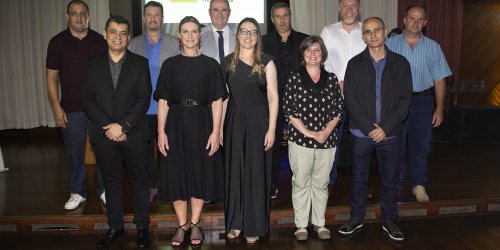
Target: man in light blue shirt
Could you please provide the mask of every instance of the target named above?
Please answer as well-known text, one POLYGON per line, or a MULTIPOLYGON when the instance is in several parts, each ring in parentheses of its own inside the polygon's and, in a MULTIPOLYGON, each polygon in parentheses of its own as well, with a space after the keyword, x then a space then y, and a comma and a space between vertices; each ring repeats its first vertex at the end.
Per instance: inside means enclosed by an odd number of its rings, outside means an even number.
MULTIPOLYGON (((152 90, 155 90, 161 66, 164 61, 168 58, 179 54, 179 47, 178 40, 172 36, 162 32, 163 16, 163 7, 160 2, 150 1, 144 7, 144 15, 143 19, 145 27, 144 33, 132 39, 128 47, 129 50, 148 59, 151 78, 152 90)), ((150 201, 152 201, 157 194, 157 167, 154 153, 156 148, 157 128, 157 113, 158 107, 157 102, 151 99, 149 108, 147 112, 147 117, 150 134, 149 154, 148 155, 148 170, 150 174, 150 201)))
MULTIPOLYGON (((426 10, 423 6, 413 5, 406 9, 406 14, 404 18, 405 29, 402 34, 391 38, 386 41, 387 47, 391 50, 402 55, 410 62, 413 82, 413 89, 412 100, 409 114, 403 130, 402 147, 404 150, 407 144, 411 177, 411 183, 412 191, 418 202, 429 202, 429 197, 425 191, 427 160, 430 149, 432 127, 439 127, 443 120, 443 114, 445 94, 445 78, 452 74, 439 44, 423 35, 422 30, 425 26, 427 22, 426 10), (433 86, 435 94, 435 103, 432 94, 433 86)), ((406 155, 403 149, 402 156, 406 155)))

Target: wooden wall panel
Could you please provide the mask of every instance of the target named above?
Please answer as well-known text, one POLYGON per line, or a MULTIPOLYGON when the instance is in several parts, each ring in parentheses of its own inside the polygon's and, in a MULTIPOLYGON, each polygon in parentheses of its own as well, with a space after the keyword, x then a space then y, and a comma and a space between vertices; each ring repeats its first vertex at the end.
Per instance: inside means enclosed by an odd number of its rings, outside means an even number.
POLYGON ((427 13, 427 24, 425 28, 425 35, 439 43, 451 70, 454 78, 456 79, 459 74, 460 54, 461 47, 460 43, 462 26, 463 0, 398 0, 398 23, 399 27, 404 27, 403 20, 405 16, 405 9, 411 5, 421 5, 425 6, 427 13))
POLYGON ((459 80, 485 80, 485 88, 483 92, 479 93, 460 93, 458 97, 458 103, 464 105, 478 105, 487 104, 488 95, 498 81, 500 81, 500 1, 496 0, 464 0, 463 25, 461 44, 460 69, 459 80))

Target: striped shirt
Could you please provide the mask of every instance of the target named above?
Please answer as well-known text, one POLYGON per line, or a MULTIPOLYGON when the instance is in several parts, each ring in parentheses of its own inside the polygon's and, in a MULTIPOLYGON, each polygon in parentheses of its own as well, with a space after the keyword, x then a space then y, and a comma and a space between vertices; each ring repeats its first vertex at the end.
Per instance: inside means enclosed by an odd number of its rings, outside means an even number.
POLYGON ((442 79, 452 74, 439 44, 433 40, 426 37, 422 34, 420 39, 413 49, 407 44, 403 33, 386 40, 386 44, 389 49, 404 56, 409 61, 411 68, 413 84, 413 92, 420 92, 428 89, 434 86, 434 81, 442 79))

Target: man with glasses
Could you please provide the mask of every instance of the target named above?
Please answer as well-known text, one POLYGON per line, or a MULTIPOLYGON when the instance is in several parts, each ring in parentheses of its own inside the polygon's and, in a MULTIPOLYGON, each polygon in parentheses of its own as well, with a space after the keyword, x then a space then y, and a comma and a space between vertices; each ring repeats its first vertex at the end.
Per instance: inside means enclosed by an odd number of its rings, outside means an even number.
MULTIPOLYGON (((68 211, 76 208, 87 199, 87 194, 85 182, 86 172, 84 161, 85 147, 88 122, 83 109, 81 91, 84 75, 84 69, 86 61, 95 56, 105 54, 107 46, 103 36, 89 28, 89 7, 84 1, 74 0, 67 5, 67 14, 68 28, 52 38, 48 45, 46 63, 46 79, 49 98, 56 123, 61 129, 69 160, 69 175, 68 179, 70 196, 64 207, 68 211), (61 96, 59 96, 58 79, 61 86, 61 96)), ((102 177, 100 170, 97 166, 96 172, 97 182, 97 192, 105 205, 106 201, 102 177)))
POLYGON ((211 22, 212 23, 202 28, 202 38, 200 52, 215 59, 220 63, 221 63, 224 57, 234 51, 236 35, 237 31, 235 27, 231 27, 228 22, 231 11, 228 0, 211 0, 209 11, 211 22))
POLYGON ((339 229, 340 234, 349 235, 362 227, 366 209, 367 186, 372 155, 375 152, 378 163, 381 182, 380 199, 382 230, 388 234, 391 239, 398 241, 404 240, 404 236, 395 223, 398 218, 397 199, 397 190, 400 161, 399 153, 403 122, 407 117, 411 101, 412 78, 409 63, 404 57, 385 48, 384 42, 387 31, 383 21, 377 17, 372 17, 365 20, 362 25, 362 38, 368 47, 361 53, 352 58, 348 63, 345 76, 344 97, 346 109, 349 113, 350 137, 352 156, 352 183, 350 221, 339 229))
POLYGON ((276 142, 273 147, 273 159, 271 177, 271 199, 276 198, 278 193, 279 175, 280 160, 283 132, 284 115, 283 110, 283 97, 286 83, 288 82, 288 76, 293 72, 299 70, 300 62, 300 55, 299 48, 301 43, 308 35, 296 31, 291 28, 291 11, 289 5, 283 2, 276 2, 271 9, 271 20, 274 25, 275 30, 267 34, 262 37, 263 52, 268 54, 274 57, 278 75, 278 89, 279 101, 278 118, 275 133, 276 142))
POLYGON ((411 178, 410 184, 413 192, 418 202, 429 202, 429 197, 425 189, 425 185, 427 182, 426 172, 432 134, 432 127, 439 127, 443 120, 443 113, 446 88, 446 83, 445 78, 451 75, 451 71, 447 63, 439 44, 423 35, 422 31, 427 22, 426 10, 423 6, 414 5, 407 7, 404 19, 405 28, 402 34, 391 38, 386 41, 387 47, 392 50, 404 56, 410 63, 412 71, 413 85, 413 92, 410 112, 403 130, 401 162, 403 166, 407 145, 411 178), (435 103, 432 94, 432 88, 435 92, 435 103))
MULTIPOLYGON (((153 93, 156 88, 157 81, 162 63, 168 58, 179 54, 178 39, 161 31, 162 27, 164 15, 163 7, 161 3, 154 1, 149 1, 144 7, 143 20, 146 31, 141 35, 137 36, 131 40, 128 49, 133 52, 142 56, 148 59, 151 77, 152 89, 153 93)), ((147 118, 150 135, 149 139, 148 162, 148 170, 150 177, 150 203, 157 196, 158 190, 157 186, 158 178, 158 172, 155 158, 157 134, 157 121, 158 103, 151 98, 149 108, 147 112, 147 118)))
MULTIPOLYGON (((328 57, 325 63, 325 70, 335 74, 339 80, 339 84, 342 91, 344 87, 344 76, 348 61, 353 57, 361 52, 366 48, 366 44, 363 42, 361 32, 361 22, 359 22, 360 2, 359 0, 340 0, 338 9, 340 21, 336 23, 328 25, 322 29, 321 35, 328 52, 328 57)), ((337 177, 337 169, 340 153, 341 144, 345 121, 348 119, 347 113, 344 112, 342 120, 338 126, 337 141, 336 140, 337 149, 333 166, 330 176, 331 183, 334 183, 337 177)))

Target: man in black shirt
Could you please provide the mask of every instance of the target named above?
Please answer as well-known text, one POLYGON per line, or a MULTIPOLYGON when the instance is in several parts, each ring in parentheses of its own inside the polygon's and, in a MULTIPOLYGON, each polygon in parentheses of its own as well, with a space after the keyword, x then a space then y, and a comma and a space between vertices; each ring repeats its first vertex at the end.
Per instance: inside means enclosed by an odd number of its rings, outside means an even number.
POLYGON ((276 198, 278 191, 278 186, 280 159, 280 150, 281 152, 284 119, 283 108, 283 97, 285 86, 288 81, 288 77, 290 73, 299 70, 300 58, 299 47, 301 43, 308 35, 296 31, 291 28, 291 11, 289 6, 285 3, 281 2, 276 2, 271 9, 271 20, 275 26, 275 30, 263 36, 262 41, 264 53, 268 54, 274 57, 278 75, 278 84, 279 106, 278 118, 276 126, 276 142, 273 149, 272 187, 271 188, 271 198, 276 198))

